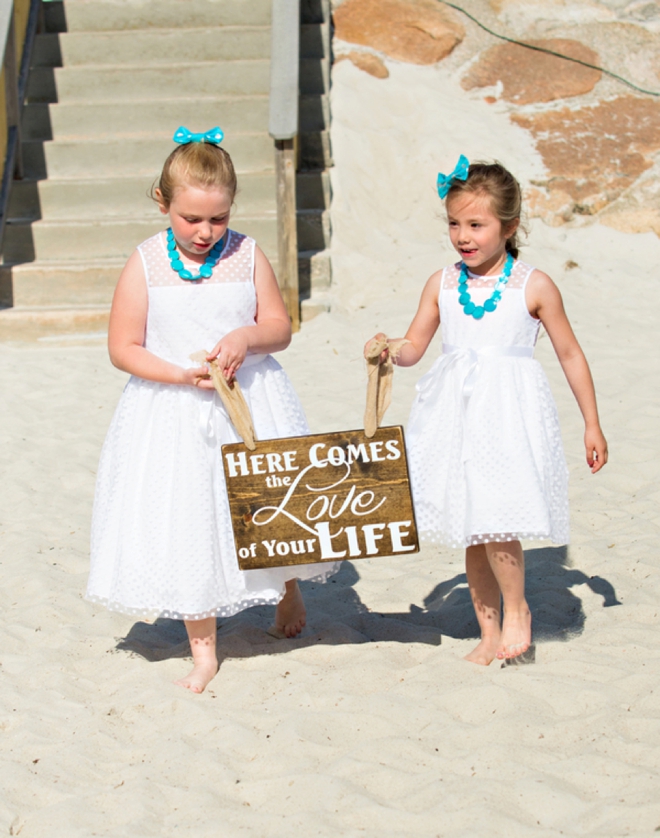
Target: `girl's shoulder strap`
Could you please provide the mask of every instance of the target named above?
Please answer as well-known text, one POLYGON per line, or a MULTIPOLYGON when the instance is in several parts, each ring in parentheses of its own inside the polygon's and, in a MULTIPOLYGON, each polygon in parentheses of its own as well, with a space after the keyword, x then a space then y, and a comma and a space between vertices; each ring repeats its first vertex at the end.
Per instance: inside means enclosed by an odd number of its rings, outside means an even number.
POLYGON ((149 238, 138 245, 137 249, 142 261, 147 285, 152 285, 153 273, 163 258, 162 232, 159 232, 149 238))
POLYGON ((512 279, 515 272, 516 285, 524 289, 531 275, 536 268, 521 260, 516 260, 512 274, 512 279))
POLYGON ((456 288, 458 284, 458 280, 461 269, 461 261, 454 264, 443 268, 440 283, 440 293, 447 288, 456 288))
POLYGON ((233 230, 227 230, 228 237, 225 249, 213 275, 217 274, 217 281, 248 282, 254 282, 255 262, 255 251, 256 241, 251 237, 233 230))
MULTIPOLYGON (((524 291, 529 278, 535 268, 524 262, 516 258, 508 279, 507 288, 520 291, 524 291)), ((494 281, 498 277, 492 277, 494 281)))

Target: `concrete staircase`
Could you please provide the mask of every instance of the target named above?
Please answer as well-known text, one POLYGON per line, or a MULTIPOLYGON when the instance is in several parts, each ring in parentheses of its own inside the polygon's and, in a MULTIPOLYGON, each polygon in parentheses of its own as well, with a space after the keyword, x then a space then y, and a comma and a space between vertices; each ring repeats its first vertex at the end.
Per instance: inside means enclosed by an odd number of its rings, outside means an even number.
POLYGON ((299 279, 302 301, 301 314, 303 322, 330 308, 331 262, 329 249, 331 234, 329 206, 331 201, 330 180, 328 170, 332 165, 329 130, 330 126, 329 97, 331 57, 331 17, 329 0, 301 0, 300 123, 300 150, 297 180, 297 197, 299 264, 299 279))
MULTIPOLYGON (((32 323, 48 332, 104 329, 118 273, 135 245, 164 226, 164 219, 147 194, 172 146, 171 136, 180 123, 196 131, 220 125, 240 178, 233 227, 255 237, 277 269, 276 213, 273 144, 268 134, 271 0, 62 0, 45 3, 46 31, 37 36, 23 122, 23 148, 26 178, 13 184, 0 277, 0 304, 8 307, 0 315, 0 336, 17 323, 32 323)), ((305 169, 298 182, 299 215, 298 232, 307 295, 323 290, 329 284, 329 261, 323 252, 327 242, 327 176, 320 170, 327 162, 326 83, 318 70, 326 56, 319 54, 328 25, 319 3, 315 19, 302 26, 305 48, 301 77, 309 88, 301 99, 301 158, 305 169)), ((307 317, 324 306, 307 301, 307 317)))

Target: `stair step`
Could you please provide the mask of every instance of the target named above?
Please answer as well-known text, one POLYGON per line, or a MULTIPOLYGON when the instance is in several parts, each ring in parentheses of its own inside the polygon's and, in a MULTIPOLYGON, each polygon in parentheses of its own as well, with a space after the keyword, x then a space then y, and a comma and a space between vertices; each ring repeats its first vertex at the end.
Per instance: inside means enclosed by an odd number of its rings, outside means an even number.
POLYGON ((95 138, 123 138, 162 134, 171 136, 181 123, 193 130, 201 130, 219 124, 229 139, 232 133, 267 131, 269 103, 268 95, 261 96, 218 97, 172 100, 149 100, 107 104, 102 102, 47 104, 26 104, 23 113, 23 136, 25 140, 35 140, 95 138))
MULTIPOLYGON (((157 177, 167 156, 173 149, 172 132, 148 138, 59 140, 43 142, 34 140, 22 143, 23 157, 26 177, 40 180, 49 177, 61 179, 103 178, 118 175, 129 177, 148 176, 152 178, 157 177)), ((222 145, 230 153, 240 181, 242 173, 272 170, 274 163, 273 141, 266 133, 245 134, 235 133, 228 135, 222 145)))
MULTIPOLYGON (((103 101, 107 103, 123 103, 134 100, 173 100, 190 98, 191 90, 202 96, 208 91, 213 91, 213 96, 269 94, 270 60, 234 60, 162 66, 141 65, 128 67, 100 66, 51 68, 35 67, 30 73, 27 89, 27 101, 31 103, 43 102, 82 103, 103 101)), ((315 77, 311 83, 319 83, 315 77)))
MULTIPOLYGON (((125 260, 138 242, 162 228, 166 222, 158 212, 152 209, 152 216, 135 219, 123 217, 114 221, 41 221, 31 225, 19 222, 9 223, 6 229, 5 258, 8 262, 33 259, 43 253, 47 254, 48 262, 25 262, 12 268, 14 287, 13 300, 15 305, 36 305, 48 301, 53 304, 72 305, 78 303, 97 304, 110 302, 114 285, 125 260)), ((310 293, 329 286, 330 278, 327 251, 320 257, 317 252, 329 243, 329 215, 320 211, 302 211, 298 217, 298 237, 301 250, 301 292, 308 288, 310 293)), ((276 227, 274 214, 265 218, 242 218, 238 211, 233 228, 254 236, 273 262, 276 252, 276 227)), ((0 270, 5 272, 9 269, 4 265, 0 270)))
POLYGON ((332 278, 330 250, 326 249, 319 251, 311 250, 298 252, 299 287, 301 298, 307 298, 319 292, 327 291, 331 286, 332 278))
POLYGON ((329 312, 332 307, 332 299, 329 293, 322 292, 310 298, 301 301, 301 321, 304 323, 308 322, 321 314, 329 312))
MULTIPOLYGON (((128 101, 123 103, 81 102, 52 104, 40 103, 27 104, 24 109, 22 125, 24 140, 70 139, 85 137, 130 137, 150 132, 154 134, 169 134, 181 123, 192 129, 219 123, 229 138, 232 131, 250 132, 267 131, 269 102, 267 94, 250 96, 232 96, 201 98, 197 99, 128 101)), ((318 133, 328 129, 330 116, 327 96, 300 96, 300 133, 318 133)))
POLYGON ((84 341, 105 339, 108 326, 110 306, 98 307, 50 308, 11 308, 0 312, 0 341, 12 341, 27 342, 47 340, 53 341, 64 340, 77 340, 84 341))
POLYGON ((328 211, 314 209, 312 210, 299 210, 297 214, 297 227, 298 247, 299 251, 322 250, 330 245, 331 234, 330 215, 328 211))
POLYGON ((310 171, 308 172, 298 172, 296 179, 296 205, 298 210, 329 209, 331 197, 330 180, 328 172, 324 171, 310 171))
POLYGON ((112 260, 106 259, 96 263, 92 261, 84 264, 73 262, 33 262, 15 265, 0 265, 0 289, 5 289, 4 295, 0 294, 0 304, 22 307, 42 306, 47 303, 51 307, 106 306, 110 303, 117 281, 126 260, 112 260))
POLYGON ((300 54, 301 58, 330 59, 329 48, 330 44, 329 23, 313 23, 301 25, 300 36, 300 54))
POLYGON ((140 0, 66 0, 66 4, 59 2, 44 3, 46 26, 48 32, 58 32, 123 30, 177 28, 183 25, 196 28, 235 25, 271 25, 271 0, 197 0, 193 3, 188 0, 140 0), (181 12, 185 4, 185 13, 181 12))
POLYGON ((300 147, 300 168, 303 170, 310 169, 312 170, 329 168, 333 166, 333 162, 330 143, 330 136, 328 131, 320 131, 316 132, 304 132, 299 135, 300 147))
MULTIPOLYGON (((194 43, 194 58, 199 61, 217 61, 220 56, 223 60, 246 59, 269 59, 271 42, 270 26, 251 26, 187 28, 93 32, 44 33, 36 36, 32 57, 32 67, 72 67, 86 65, 131 65, 136 63, 153 65, 188 64, 193 56, 192 45, 194 43)), ((316 50, 317 34, 311 31, 308 39, 310 43, 309 50, 316 50)))
POLYGON ((299 98, 299 119, 301 132, 316 132, 329 130, 330 124, 330 111, 328 95, 312 95, 302 94, 299 98))
POLYGON ((322 61, 317 58, 305 58, 300 61, 299 80, 299 87, 301 94, 328 94, 330 87, 330 73, 329 62, 322 61))
POLYGON ((301 20, 304 23, 322 23, 330 20, 330 0, 301 0, 300 6, 301 20))
MULTIPOLYGON (((61 180, 53 179, 39 181, 29 180, 17 181, 13 184, 8 211, 8 219, 26 219, 71 220, 81 218, 101 218, 141 216, 159 217, 161 213, 157 205, 148 198, 154 180, 153 173, 148 176, 121 177, 104 179, 61 180)), ((232 217, 251 216, 276 213, 274 172, 241 175, 238 194, 232 217)))
MULTIPOLYGON (((6 227, 3 254, 5 262, 16 263, 45 259, 50 262, 75 260, 82 263, 86 260, 111 259, 126 259, 139 243, 165 227, 163 216, 155 217, 91 221, 85 220, 56 221, 42 220, 33 223, 25 222, 8 222, 6 227)), ((276 218, 267 216, 237 219, 235 229, 254 237, 269 258, 274 257, 277 252, 276 218)))

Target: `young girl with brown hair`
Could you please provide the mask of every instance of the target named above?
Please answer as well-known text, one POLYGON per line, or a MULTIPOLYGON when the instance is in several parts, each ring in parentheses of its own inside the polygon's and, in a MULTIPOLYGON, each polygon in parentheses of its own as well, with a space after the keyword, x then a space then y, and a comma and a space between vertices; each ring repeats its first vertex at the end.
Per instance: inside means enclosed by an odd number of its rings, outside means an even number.
POLYGON ((470 164, 463 155, 453 173, 438 176, 438 192, 445 199, 450 239, 461 261, 433 274, 423 290, 419 306, 395 363, 407 367, 420 361, 438 327, 442 327, 443 353, 419 383, 407 430, 407 446, 418 527, 426 539, 465 549, 467 579, 481 634, 480 643, 465 658, 486 666, 495 658, 515 662, 532 662, 531 617, 524 590, 524 558, 520 539, 548 539, 564 545, 569 537, 567 474, 556 409, 544 371, 532 356, 541 324, 545 327, 584 418, 586 462, 593 473, 607 463, 607 445, 599 424, 594 387, 588 364, 568 321, 559 291, 549 276, 518 259, 517 233, 521 214, 521 189, 513 176, 500 164, 470 164))

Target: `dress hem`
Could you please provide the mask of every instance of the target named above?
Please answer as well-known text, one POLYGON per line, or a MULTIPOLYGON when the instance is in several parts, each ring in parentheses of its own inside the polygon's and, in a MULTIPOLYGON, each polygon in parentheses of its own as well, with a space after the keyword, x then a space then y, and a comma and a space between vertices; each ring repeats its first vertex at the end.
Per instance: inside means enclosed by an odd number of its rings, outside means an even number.
MULTIPOLYGON (((202 612, 189 613, 159 606, 132 607, 106 597, 85 593, 84 600, 104 607, 110 611, 134 617, 146 617, 152 619, 160 618, 177 620, 196 621, 213 617, 228 618, 250 608, 267 605, 277 605, 284 596, 284 589, 276 595, 267 597, 260 596, 250 597, 224 605, 220 605, 202 612)), ((336 570, 328 570, 311 577, 297 580, 314 583, 324 583, 336 570)))
POLYGON ((518 532, 477 534, 466 537, 461 541, 449 539, 444 534, 433 531, 421 531, 418 536, 423 543, 431 543, 457 549, 493 542, 505 542, 521 540, 532 541, 549 541, 556 545, 569 545, 569 537, 557 539, 550 534, 543 533, 518 532))

